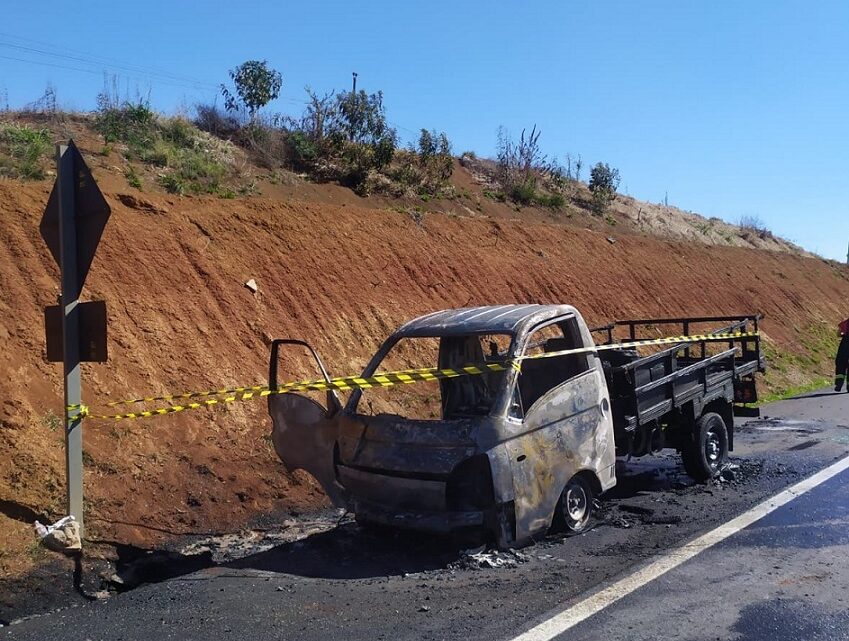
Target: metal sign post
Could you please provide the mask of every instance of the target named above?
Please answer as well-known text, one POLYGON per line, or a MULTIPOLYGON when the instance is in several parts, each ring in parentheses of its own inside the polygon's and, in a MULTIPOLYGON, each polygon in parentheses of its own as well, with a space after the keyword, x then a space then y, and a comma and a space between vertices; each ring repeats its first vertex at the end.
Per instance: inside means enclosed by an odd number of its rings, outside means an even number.
MULTIPOLYGON (((74 156, 66 145, 58 145, 57 150, 57 191, 59 207, 60 264, 61 278, 62 337, 64 370, 64 402, 66 408, 81 405, 81 378, 79 352, 79 298, 81 287, 77 266, 77 248, 74 156)), ((65 434, 68 513, 74 516, 83 532, 83 480, 82 427, 79 409, 65 410, 65 434)))
POLYGON ((48 360, 58 360, 60 354, 64 370, 64 404, 68 514, 73 515, 83 529, 83 481, 81 361, 106 361, 106 307, 102 301, 80 303, 80 293, 111 211, 73 140, 66 145, 57 145, 57 177, 40 224, 41 234, 61 270, 61 295, 59 309, 49 307, 44 311, 48 360))

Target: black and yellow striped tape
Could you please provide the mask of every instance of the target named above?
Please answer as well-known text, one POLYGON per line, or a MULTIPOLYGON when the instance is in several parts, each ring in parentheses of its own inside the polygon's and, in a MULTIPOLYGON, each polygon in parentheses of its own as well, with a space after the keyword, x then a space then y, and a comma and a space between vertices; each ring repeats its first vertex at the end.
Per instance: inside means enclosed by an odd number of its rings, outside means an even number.
POLYGON ((188 392, 184 393, 150 397, 144 397, 140 398, 109 402, 106 405, 110 407, 149 402, 167 401, 214 396, 219 396, 242 393, 250 391, 255 392, 267 389, 267 386, 261 385, 255 385, 253 386, 228 388, 199 392, 188 392))
POLYGON ((382 373, 367 377, 352 376, 333 378, 328 381, 323 379, 295 381, 279 385, 274 391, 265 385, 227 388, 216 390, 139 398, 106 403, 110 407, 138 403, 219 396, 198 401, 161 408, 116 414, 93 414, 86 405, 71 405, 66 408, 67 420, 90 418, 106 420, 138 419, 164 415, 211 406, 290 392, 367 389, 375 387, 386 387, 467 376, 480 375, 486 372, 499 372, 511 369, 521 371, 521 361, 525 360, 557 357, 566 355, 645 346, 731 340, 758 337, 758 332, 735 332, 730 333, 669 337, 579 348, 522 356, 512 360, 465 366, 461 368, 421 368, 382 373))
POLYGON ((545 358, 581 353, 591 353, 613 349, 622 349, 645 346, 688 343, 703 342, 726 341, 745 338, 753 338, 759 336, 759 332, 735 332, 729 333, 708 334, 670 337, 609 344, 583 348, 568 349, 560 351, 543 353, 520 357, 520 360, 525 360, 545 358))

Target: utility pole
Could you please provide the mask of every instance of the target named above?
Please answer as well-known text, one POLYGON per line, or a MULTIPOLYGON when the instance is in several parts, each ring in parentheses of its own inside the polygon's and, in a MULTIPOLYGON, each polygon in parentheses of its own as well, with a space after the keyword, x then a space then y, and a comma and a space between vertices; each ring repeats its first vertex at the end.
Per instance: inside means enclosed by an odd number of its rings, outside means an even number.
MULTIPOLYGON (((352 72, 352 91, 350 95, 349 103, 353 106, 357 104, 356 88, 357 82, 357 72, 352 72)), ((353 127, 349 127, 349 140, 354 141, 354 132, 353 127)))

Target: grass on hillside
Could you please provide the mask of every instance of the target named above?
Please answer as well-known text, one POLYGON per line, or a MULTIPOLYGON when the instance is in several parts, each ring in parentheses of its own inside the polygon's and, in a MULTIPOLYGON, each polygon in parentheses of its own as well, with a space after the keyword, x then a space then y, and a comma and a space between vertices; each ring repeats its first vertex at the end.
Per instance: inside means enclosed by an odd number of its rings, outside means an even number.
POLYGON ((759 386, 761 391, 758 405, 789 398, 818 389, 831 386, 833 382, 833 367, 834 357, 840 340, 834 327, 828 324, 821 323, 802 328, 796 328, 800 348, 795 350, 787 349, 778 350, 771 342, 762 339, 761 347, 767 362, 767 370, 759 386))
POLYGON ((833 379, 821 378, 817 378, 807 383, 779 391, 768 393, 761 396, 758 402, 753 406, 762 406, 774 402, 788 399, 827 387, 833 386, 833 379))
POLYGON ((24 180, 40 180, 45 178, 44 164, 49 157, 52 149, 52 136, 49 130, 45 128, 33 128, 12 123, 0 124, 0 177, 18 178, 24 180))
MULTIPOLYGON (((158 170, 157 182, 168 192, 178 194, 211 194, 223 197, 233 197, 235 191, 225 184, 231 173, 233 158, 231 145, 201 131, 186 119, 178 117, 164 118, 159 116, 143 103, 124 103, 120 105, 109 105, 101 107, 95 119, 95 128, 104 138, 107 145, 121 144, 120 153, 128 163, 137 162, 158 170)), ((142 188, 141 178, 131 163, 125 173, 128 183, 138 189, 142 188)))

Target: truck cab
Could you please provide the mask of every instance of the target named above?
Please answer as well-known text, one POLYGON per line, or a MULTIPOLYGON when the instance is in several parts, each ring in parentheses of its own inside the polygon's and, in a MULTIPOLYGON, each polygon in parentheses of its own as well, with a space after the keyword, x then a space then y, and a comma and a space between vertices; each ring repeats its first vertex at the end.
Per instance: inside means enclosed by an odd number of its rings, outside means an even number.
POLYGON ((592 350, 535 359, 529 357, 594 346, 591 334, 579 312, 569 305, 503 305, 438 311, 410 321, 391 334, 361 373, 364 380, 384 372, 419 367, 462 372, 474 366, 483 373, 439 378, 406 386, 403 379, 388 387, 358 384, 343 404, 336 391, 328 391, 324 404, 296 392, 277 393, 280 347, 293 342, 309 348, 326 382, 331 381, 317 354, 301 341, 273 341, 268 402, 273 424, 272 438, 278 455, 290 469, 303 469, 315 476, 334 503, 353 512, 358 522, 440 533, 478 531, 502 548, 525 545, 554 526, 578 533, 587 526, 595 497, 615 485, 615 444, 610 400, 601 359, 592 350), (418 397, 405 398, 415 388, 418 397))

